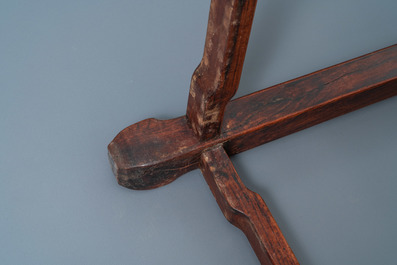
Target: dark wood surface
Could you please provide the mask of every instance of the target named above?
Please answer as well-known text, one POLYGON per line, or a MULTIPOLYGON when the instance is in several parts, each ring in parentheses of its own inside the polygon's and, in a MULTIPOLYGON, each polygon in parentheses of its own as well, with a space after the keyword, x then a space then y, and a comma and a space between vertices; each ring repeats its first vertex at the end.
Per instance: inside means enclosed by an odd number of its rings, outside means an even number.
POLYGON ((297 260, 265 203, 260 195, 246 188, 239 177, 230 159, 222 146, 219 145, 204 151, 201 156, 200 167, 205 179, 209 186, 218 204, 227 220, 237 227, 242 230, 247 237, 261 264, 268 265, 290 265, 299 264, 297 260))
POLYGON ((120 185, 135 189, 151 189, 167 184, 192 169, 200 167, 209 186, 226 218, 245 233, 261 264, 299 264, 262 198, 257 194, 247 189, 241 181, 228 156, 238 153, 392 96, 397 95, 397 45, 378 51, 260 91, 229 102, 237 90, 239 83, 256 5, 256 0, 212 0, 211 4, 203 58, 192 76, 186 115, 179 118, 164 121, 148 119, 133 125, 121 131, 109 145, 109 157, 113 171, 120 185))
POLYGON ((204 52, 203 57, 199 65, 194 72, 192 77, 187 109, 187 116, 189 123, 200 139, 204 140, 212 138, 219 134, 225 107, 236 92, 239 84, 250 33, 257 0, 213 0, 211 3, 204 52))
POLYGON ((169 120, 148 119, 129 126, 118 134, 108 147, 110 161, 119 184, 128 188, 139 189, 150 189, 167 184, 183 174, 198 167, 201 153, 206 149, 219 144, 223 144, 228 154, 232 155, 287 135, 384 99, 397 95, 397 44, 389 47, 325 69, 257 92, 237 99, 230 102, 226 109, 220 135, 207 141, 200 141, 189 126, 185 116, 169 120))

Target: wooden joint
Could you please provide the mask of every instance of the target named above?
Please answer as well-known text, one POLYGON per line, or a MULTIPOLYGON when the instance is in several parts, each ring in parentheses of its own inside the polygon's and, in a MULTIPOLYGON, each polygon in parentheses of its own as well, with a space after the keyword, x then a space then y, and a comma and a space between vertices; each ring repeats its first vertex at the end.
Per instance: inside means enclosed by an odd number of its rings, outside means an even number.
POLYGON ((189 125, 185 116, 169 120, 148 119, 132 125, 120 132, 108 146, 109 156, 114 172, 119 183, 127 188, 138 189, 149 189, 158 187, 169 183, 188 171, 198 168, 201 155, 203 151, 216 145, 222 144, 230 156, 317 124, 349 112, 393 96, 397 95, 397 45, 389 47, 290 81, 268 88, 232 101, 226 106, 223 122, 218 136, 205 141, 199 139, 189 125))

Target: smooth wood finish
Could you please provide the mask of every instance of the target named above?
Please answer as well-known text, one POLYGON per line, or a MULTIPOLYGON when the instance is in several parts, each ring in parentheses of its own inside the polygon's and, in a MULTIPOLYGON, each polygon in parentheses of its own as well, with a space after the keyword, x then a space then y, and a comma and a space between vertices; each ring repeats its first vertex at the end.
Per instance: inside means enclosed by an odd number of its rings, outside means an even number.
POLYGON ((295 265, 299 264, 297 260, 265 203, 260 195, 246 188, 239 177, 233 165, 223 147, 219 145, 202 153, 200 163, 200 167, 205 178, 218 204, 227 220, 244 232, 261 263, 265 265, 295 265))
POLYGON ((187 115, 189 123, 198 137, 202 140, 206 140, 214 137, 219 134, 224 111, 226 105, 236 92, 239 84, 253 19, 257 0, 212 0, 211 4, 205 45, 203 58, 193 74, 191 82, 187 111, 187 115))
POLYGON ((201 154, 204 150, 221 143, 229 155, 235 154, 306 128, 384 99, 397 95, 397 44, 343 63, 257 92, 231 101, 226 108, 220 135, 207 141, 200 141, 189 126, 185 116, 169 120, 148 119, 129 126, 118 134, 108 147, 110 161, 119 184, 128 188, 139 189, 149 189, 165 185, 185 173, 198 167, 201 154))

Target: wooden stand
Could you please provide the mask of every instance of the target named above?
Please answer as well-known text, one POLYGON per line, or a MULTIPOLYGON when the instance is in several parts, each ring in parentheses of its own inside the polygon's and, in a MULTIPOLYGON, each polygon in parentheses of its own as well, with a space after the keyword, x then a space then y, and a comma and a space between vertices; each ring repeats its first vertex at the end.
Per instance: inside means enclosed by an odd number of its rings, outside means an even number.
POLYGON ((245 187, 230 161, 229 156, 249 149, 387 98, 397 95, 397 45, 392 46, 284 83, 257 92, 231 101, 238 87, 257 0, 212 0, 210 10, 206 40, 203 58, 192 76, 186 116, 168 120, 148 119, 129 126, 118 134, 108 147, 110 161, 115 175, 120 185, 134 189, 152 189, 169 183, 190 170, 200 168, 225 217, 244 232, 262 264, 299 264, 262 198, 245 187))

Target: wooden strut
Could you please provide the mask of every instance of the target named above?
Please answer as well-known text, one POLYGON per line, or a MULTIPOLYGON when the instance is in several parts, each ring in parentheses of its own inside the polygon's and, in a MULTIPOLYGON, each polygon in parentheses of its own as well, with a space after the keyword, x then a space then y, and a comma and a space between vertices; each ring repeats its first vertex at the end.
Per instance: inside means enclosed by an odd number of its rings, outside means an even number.
POLYGON ((257 92, 229 102, 238 87, 257 0, 212 0, 211 4, 203 58, 192 77, 186 116, 168 120, 148 119, 129 126, 120 132, 108 146, 108 152, 113 171, 120 185, 133 189, 150 189, 166 185, 190 170, 200 168, 225 217, 245 233, 261 264, 299 264, 262 198, 245 187, 230 161, 229 156, 252 148, 382 100, 397 95, 397 45, 392 46, 284 83, 257 92))

